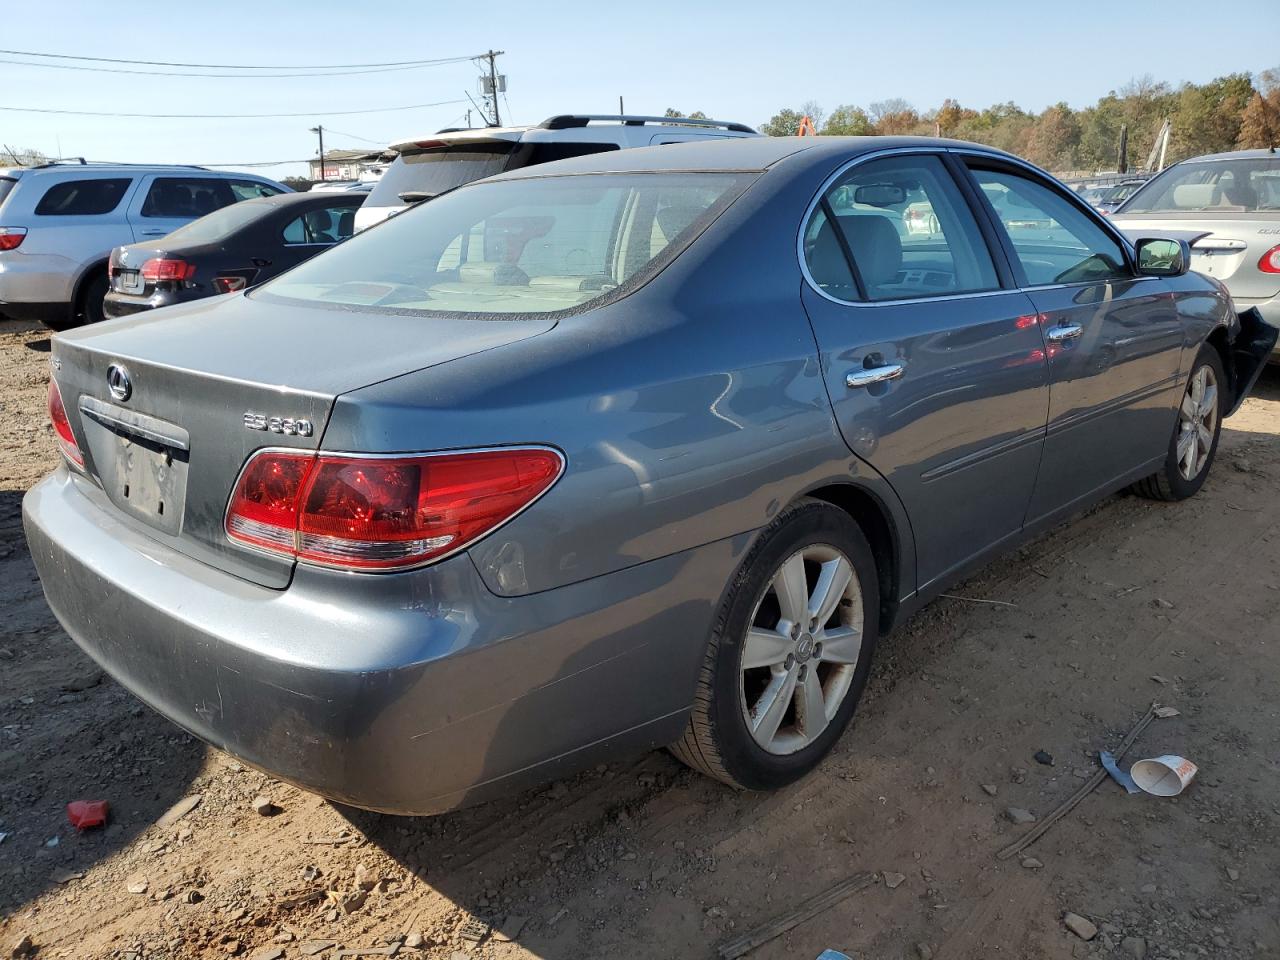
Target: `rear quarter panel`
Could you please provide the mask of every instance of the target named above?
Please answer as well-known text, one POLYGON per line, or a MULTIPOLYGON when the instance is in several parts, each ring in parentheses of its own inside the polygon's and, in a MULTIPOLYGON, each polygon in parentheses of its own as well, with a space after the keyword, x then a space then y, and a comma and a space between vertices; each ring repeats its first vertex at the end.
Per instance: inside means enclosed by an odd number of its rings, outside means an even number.
POLYGON ((551 589, 757 529, 803 492, 831 482, 861 482, 886 501, 893 497, 883 481, 853 457, 840 439, 820 373, 815 343, 799 298, 801 279, 794 249, 799 218, 821 176, 791 175, 785 169, 768 172, 662 274, 622 301, 562 321, 550 334, 338 397, 323 443, 324 448, 381 451, 446 449, 517 443, 553 444, 567 454, 566 474, 538 503, 469 551, 488 587, 499 595, 518 595, 551 589))

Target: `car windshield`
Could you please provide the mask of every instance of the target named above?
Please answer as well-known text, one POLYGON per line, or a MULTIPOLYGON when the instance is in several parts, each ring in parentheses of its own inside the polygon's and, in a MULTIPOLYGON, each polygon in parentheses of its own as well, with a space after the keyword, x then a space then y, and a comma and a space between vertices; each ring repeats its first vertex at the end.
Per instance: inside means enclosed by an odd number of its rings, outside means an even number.
POLYGON ((481 184, 435 199, 359 235, 261 287, 255 297, 403 313, 500 314, 540 314, 572 309, 621 294, 653 274, 685 247, 750 182, 750 175, 730 173, 598 174, 521 179, 481 184))
POLYGON ((1184 162, 1168 169, 1136 192, 1123 209, 1123 213, 1219 213, 1273 211, 1280 210, 1280 156, 1184 162))
POLYGON ((191 245, 207 244, 220 241, 239 229, 269 212, 273 207, 263 200, 247 200, 229 205, 195 220, 168 234, 165 241, 191 245))
POLYGON ((467 183, 497 174, 505 169, 508 160, 518 145, 515 140, 485 143, 466 143, 405 150, 389 167, 374 187, 367 202, 374 207, 397 207, 407 204, 400 194, 413 193, 434 196, 467 183))

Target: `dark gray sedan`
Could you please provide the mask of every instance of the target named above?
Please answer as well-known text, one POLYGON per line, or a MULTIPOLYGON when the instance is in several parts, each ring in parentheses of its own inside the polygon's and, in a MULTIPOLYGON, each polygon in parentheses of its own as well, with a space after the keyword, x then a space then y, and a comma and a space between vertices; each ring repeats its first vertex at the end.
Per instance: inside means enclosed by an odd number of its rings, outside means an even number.
POLYGON ((1252 314, 1238 318, 1220 283, 1188 272, 1184 243, 1147 237, 1133 246, 1069 190, 1013 156, 941 139, 738 139, 625 151, 541 166, 465 187, 397 217, 249 292, 100 325, 54 338, 50 412, 66 463, 25 497, 25 527, 50 605, 73 638, 126 687, 191 732, 276 775, 341 801, 388 812, 432 813, 546 779, 624 751, 668 745, 694 768, 741 788, 775 788, 811 771, 848 726, 878 638, 984 559, 1122 487, 1168 501, 1195 495, 1211 469, 1221 424, 1245 397, 1277 334, 1252 314), (907 205, 927 203, 938 229, 919 234, 897 229, 907 205))

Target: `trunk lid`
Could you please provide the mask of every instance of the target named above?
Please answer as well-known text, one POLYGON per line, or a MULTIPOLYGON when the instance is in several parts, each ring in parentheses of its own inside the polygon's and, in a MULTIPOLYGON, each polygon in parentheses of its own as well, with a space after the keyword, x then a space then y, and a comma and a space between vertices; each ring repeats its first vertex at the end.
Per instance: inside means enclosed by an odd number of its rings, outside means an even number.
MULTIPOLYGON (((262 447, 318 448, 335 398, 342 393, 546 332, 555 322, 532 320, 492 321, 430 318, 260 302, 232 294, 87 327, 53 339, 54 376, 95 489, 89 492, 106 508, 161 541, 215 567, 267 586, 286 587, 294 564, 288 559, 257 553, 228 541, 222 527, 232 488, 248 455, 262 447)), ((368 437, 360 447, 375 452, 412 449, 412 441, 382 435, 368 437)))
POLYGON ((1114 224, 1131 238, 1150 236, 1190 239, 1189 234, 1201 235, 1191 245, 1192 257, 1190 269, 1213 277, 1226 284, 1233 297, 1248 299, 1268 299, 1280 293, 1280 274, 1265 273, 1257 267, 1261 257, 1280 242, 1280 214, 1247 213, 1190 217, 1161 215, 1121 214, 1112 218, 1114 224))

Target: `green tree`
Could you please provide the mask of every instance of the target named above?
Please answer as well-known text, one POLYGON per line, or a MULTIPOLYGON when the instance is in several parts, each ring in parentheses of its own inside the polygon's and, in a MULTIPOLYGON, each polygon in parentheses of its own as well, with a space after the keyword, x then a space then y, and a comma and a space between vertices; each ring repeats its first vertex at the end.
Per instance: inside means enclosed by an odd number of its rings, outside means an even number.
POLYGON ((862 136, 874 134, 874 127, 867 113, 860 107, 848 104, 843 104, 837 106, 827 118, 820 131, 823 135, 846 136, 862 136))
POLYGON ((667 118, 708 119, 708 115, 701 111, 695 111, 691 113, 686 113, 679 111, 674 108, 668 107, 662 115, 667 118))
POLYGON ((1234 74, 1215 79, 1203 85, 1185 84, 1178 92, 1172 114, 1172 139, 1169 160, 1233 149, 1239 137, 1242 117, 1254 93, 1254 89, 1248 74, 1234 74))
POLYGON ((759 126, 759 131, 768 136, 796 136, 802 118, 804 114, 792 108, 783 108, 767 121, 759 126))

